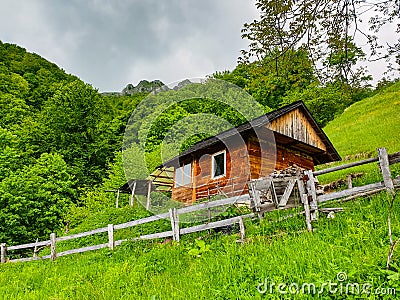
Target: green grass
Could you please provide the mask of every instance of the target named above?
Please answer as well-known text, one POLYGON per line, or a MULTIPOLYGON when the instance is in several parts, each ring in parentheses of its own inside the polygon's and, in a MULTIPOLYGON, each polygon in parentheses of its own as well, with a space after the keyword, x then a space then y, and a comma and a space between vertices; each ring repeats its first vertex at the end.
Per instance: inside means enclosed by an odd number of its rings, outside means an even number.
POLYGON ((369 156, 377 156, 376 148, 382 147, 386 147, 389 153, 400 151, 400 83, 397 83, 371 98, 367 98, 348 107, 345 111, 326 126, 324 130, 338 151, 342 158, 353 157, 358 154, 369 156))
MULTIPOLYGON (((328 206, 344 206, 344 211, 336 214, 334 220, 321 215, 313 225, 315 233, 306 232, 304 218, 301 214, 285 220, 286 214, 295 214, 298 210, 271 212, 263 220, 245 221, 247 241, 243 244, 237 242, 238 234, 226 235, 215 232, 209 235, 205 232, 182 236, 180 243, 159 241, 127 242, 112 251, 105 249, 93 252, 62 257, 54 261, 38 261, 27 263, 10 263, 0 266, 0 299, 6 299, 283 299, 302 299, 306 298, 329 299, 394 299, 389 295, 330 293, 326 290, 315 297, 308 294, 279 294, 275 285, 272 294, 257 292, 257 286, 263 287, 264 281, 291 284, 313 283, 318 289, 325 283, 339 283, 336 276, 340 271, 348 274, 345 283, 371 284, 371 292, 378 288, 395 288, 400 295, 400 249, 395 250, 391 271, 384 271, 389 247, 387 228, 388 198, 386 191, 374 196, 345 203, 333 203, 328 206)), ((375 147, 387 147, 389 152, 400 151, 399 122, 400 85, 396 84, 385 92, 355 104, 327 126, 325 130, 342 156, 356 161, 356 154, 363 153, 367 156, 375 156, 375 147)), ((117 209, 110 208, 90 215, 78 225, 71 229, 71 233, 84 231, 144 217, 148 214, 140 206, 117 209)), ((128 238, 143 234, 168 229, 168 221, 115 232, 117 238, 128 238)), ((350 172, 364 172, 365 176, 355 180, 355 186, 382 180, 376 164, 354 168, 350 172)), ((108 238, 104 235, 76 242, 70 241, 60 245, 59 250, 103 242, 108 238)), ((400 237, 400 206, 395 204, 392 223, 395 238, 400 237)), ((399 168, 391 168, 395 176, 400 174, 399 168)), ((335 176, 344 177, 349 171, 339 172, 335 176)), ((327 181, 334 178, 327 176, 327 181)))
MULTIPOLYGON (((385 265, 388 248, 388 242, 386 226, 387 208, 386 195, 381 195, 345 204, 345 212, 339 213, 333 220, 321 216, 317 224, 315 233, 304 232, 304 218, 300 216, 277 222, 286 212, 276 212, 269 215, 267 219, 245 223, 248 241, 243 244, 237 243, 238 235, 201 234, 203 241, 210 247, 209 251, 200 252, 200 256, 190 256, 190 250, 197 247, 194 235, 183 236, 180 243, 143 242, 125 243, 112 252, 105 250, 59 258, 55 262, 48 261, 8 264, 0 268, 0 293, 3 299, 260 299, 266 296, 257 292, 257 284, 264 282, 265 278, 276 283, 314 283, 318 288, 325 282, 337 282, 336 278, 337 272, 346 272, 349 282, 362 283, 369 282, 375 287, 399 287, 397 280, 388 280, 388 274, 383 271, 385 265)), ((399 218, 400 208, 396 207, 394 217, 394 232, 400 232, 399 218)), ((307 296, 298 294, 287 298, 303 298, 307 296)), ((394 264, 399 263, 397 250, 394 259, 394 264)), ((330 294, 326 292, 322 296, 329 298, 330 294)), ((399 274, 396 268, 394 274, 399 274)), ((271 296, 279 297, 277 293, 271 296)))
MULTIPOLYGON (((363 100, 354 104, 346 109, 343 113, 328 124, 324 129, 325 132, 341 156, 343 161, 337 163, 320 166, 316 169, 321 169, 377 156, 377 148, 385 147, 389 153, 400 152, 400 82, 384 90, 372 97, 363 100)), ((354 173, 366 173, 359 183, 357 180, 355 185, 371 183, 379 176, 379 170, 376 164, 370 164, 320 176, 319 178, 321 183, 326 183, 345 178, 347 174, 354 173)), ((392 175, 396 176, 400 175, 400 166, 396 165, 392 167, 392 175)))

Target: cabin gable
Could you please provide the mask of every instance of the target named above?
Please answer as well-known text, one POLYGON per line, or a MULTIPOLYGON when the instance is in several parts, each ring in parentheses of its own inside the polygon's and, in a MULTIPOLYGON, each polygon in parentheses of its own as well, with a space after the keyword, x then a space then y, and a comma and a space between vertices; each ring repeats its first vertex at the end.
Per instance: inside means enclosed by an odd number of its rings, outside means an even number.
POLYGON ((317 132, 313 125, 309 120, 307 116, 298 108, 297 108, 271 121, 266 127, 276 132, 280 133, 293 139, 326 151, 327 149, 325 144, 320 137, 317 132))

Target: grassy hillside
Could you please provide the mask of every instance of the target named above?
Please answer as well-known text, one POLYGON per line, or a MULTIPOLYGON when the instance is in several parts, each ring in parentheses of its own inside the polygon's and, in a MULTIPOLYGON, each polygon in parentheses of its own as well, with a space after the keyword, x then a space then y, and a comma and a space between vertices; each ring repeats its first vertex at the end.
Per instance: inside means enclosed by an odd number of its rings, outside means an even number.
POLYGON ((367 98, 348 107, 343 113, 328 124, 324 130, 342 157, 346 159, 357 154, 371 155, 376 157, 376 148, 381 147, 386 147, 389 153, 400 151, 400 82, 369 98, 367 98))
MULTIPOLYGON (((328 124, 324 130, 339 153, 343 160, 334 164, 341 164, 363 159, 377 156, 377 148, 383 147, 387 148, 388 153, 400 152, 400 82, 381 91, 372 97, 364 99, 348 107, 343 113, 328 124)), ((370 164, 345 170, 322 176, 318 179, 323 183, 345 178, 347 174, 354 173, 364 173, 362 180, 356 180, 355 185, 375 182, 380 175, 379 169, 374 164, 370 164)), ((393 176, 400 175, 400 166, 396 165, 391 167, 393 176)), ((318 167, 325 168, 331 164, 318 167)))
MULTIPOLYGON (((209 235, 205 232, 194 235, 183 236, 180 243, 158 241, 123 244, 112 252, 105 250, 59 258, 54 262, 46 261, 0 265, 0 294, 3 299, 268 299, 295 299, 314 298, 311 292, 301 293, 303 283, 316 285, 316 298, 323 299, 367 298, 376 299, 394 299, 392 287, 400 295, 400 267, 399 250, 395 250, 391 271, 386 271, 385 266, 389 245, 387 230, 388 196, 384 193, 372 197, 339 204, 328 204, 344 207, 344 211, 329 219, 322 215, 313 225, 316 230, 312 233, 305 232, 305 221, 302 215, 285 219, 286 214, 294 214, 297 210, 270 213, 265 219, 245 222, 247 241, 243 244, 237 243, 238 234, 226 235, 215 233, 209 235), (360 292, 351 289, 346 292, 346 284, 359 284, 360 292), (300 292, 296 294, 290 293, 289 284, 295 290, 297 284, 300 292), (286 294, 278 293, 278 284, 286 284, 282 289, 286 294), (368 294, 363 292, 362 287, 365 283, 367 288, 368 294), (194 257, 192 249, 197 249, 199 254, 194 257)), ((353 105, 326 127, 326 132, 342 156, 354 156, 359 153, 373 155, 376 147, 386 146, 390 152, 400 151, 398 121, 400 86, 396 85, 382 93, 353 105)), ((143 217, 145 213, 140 207, 109 209, 86 218, 74 231, 79 232, 107 224, 143 217)), ((400 236, 400 206, 395 204, 392 224, 394 236, 400 236)), ((375 164, 369 176, 359 179, 358 185, 371 180, 381 180, 375 164)), ((127 231, 117 238, 132 236, 138 232, 127 231)), ((145 233, 152 228, 137 229, 145 233)), ((155 225, 162 227, 169 224, 160 224, 155 225)))

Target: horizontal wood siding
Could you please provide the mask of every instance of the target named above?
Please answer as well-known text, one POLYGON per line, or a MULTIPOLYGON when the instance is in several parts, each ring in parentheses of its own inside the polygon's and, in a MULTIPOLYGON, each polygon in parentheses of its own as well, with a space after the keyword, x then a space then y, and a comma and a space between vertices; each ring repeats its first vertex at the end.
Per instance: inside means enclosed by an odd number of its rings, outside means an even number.
POLYGON ((281 145, 276 145, 276 149, 271 149, 271 145, 265 141, 260 141, 264 144, 263 149, 268 151, 260 151, 260 143, 256 137, 250 137, 248 142, 251 171, 251 179, 255 179, 267 176, 275 170, 281 170, 294 165, 307 169, 314 170, 314 165, 312 157, 302 152, 291 149, 281 145))
POLYGON ((172 199, 183 202, 188 203, 188 204, 192 202, 192 194, 193 190, 191 185, 187 186, 179 187, 174 187, 172 190, 172 199))
POLYGON ((325 145, 315 130, 300 109, 298 108, 272 121, 267 127, 275 131, 300 141, 326 151, 326 147, 325 145))
POLYGON ((200 157, 198 165, 199 169, 195 178, 196 186, 196 199, 207 197, 208 193, 212 196, 219 192, 232 194, 233 191, 237 195, 243 194, 243 189, 245 189, 248 178, 249 163, 247 157, 247 145, 240 139, 236 140, 232 139, 225 143, 229 146, 227 150, 224 144, 221 144, 220 147, 212 149, 200 157), (226 150, 226 174, 225 176, 213 179, 212 176, 212 154, 216 153, 223 150, 226 150), (232 190, 232 181, 234 182, 233 186, 234 190, 232 190))
POLYGON ((240 139, 236 140, 235 138, 226 142, 228 150, 223 142, 221 144, 197 153, 193 158, 192 165, 192 184, 184 187, 174 187, 172 190, 172 198, 189 204, 200 198, 205 198, 208 194, 212 196, 220 192, 228 194, 241 195, 247 193, 247 185, 249 170, 249 161, 247 153, 247 142, 240 139), (223 150, 226 150, 226 172, 225 176, 212 179, 212 155, 223 150), (232 188, 232 180, 233 182, 233 191, 232 188))

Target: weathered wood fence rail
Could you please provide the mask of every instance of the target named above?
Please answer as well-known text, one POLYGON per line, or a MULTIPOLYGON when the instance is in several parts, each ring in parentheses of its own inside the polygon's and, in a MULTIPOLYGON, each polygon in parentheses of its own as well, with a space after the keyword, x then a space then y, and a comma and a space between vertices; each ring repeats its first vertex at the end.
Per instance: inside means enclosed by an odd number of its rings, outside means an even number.
POLYGON ((172 237, 174 241, 179 241, 180 235, 187 234, 230 225, 238 223, 240 227, 241 237, 244 240, 244 230, 243 219, 254 217, 253 213, 227 219, 185 228, 179 228, 179 215, 234 204, 249 198, 248 194, 243 196, 235 197, 203 203, 191 206, 180 208, 171 208, 168 212, 120 224, 110 224, 106 227, 99 228, 89 231, 56 238, 55 233, 50 234, 50 240, 12 246, 8 246, 4 243, 0 244, 1 248, 1 263, 10 262, 21 262, 45 259, 55 259, 62 256, 105 248, 113 249, 122 243, 129 240, 133 241, 138 240, 148 240, 161 238, 172 237), (136 238, 119 240, 114 241, 114 231, 160 220, 169 218, 171 222, 171 230, 163 232, 144 235, 136 238), (69 250, 57 253, 56 243, 89 236, 106 232, 108 233, 108 242, 106 243, 69 250), (13 259, 7 259, 7 251, 25 249, 34 248, 34 252, 33 257, 29 257, 13 259), (50 255, 37 256, 37 249, 41 249, 45 247, 50 247, 50 255))
POLYGON ((400 179, 391 179, 390 165, 392 165, 400 162, 400 152, 388 155, 385 148, 377 149, 378 153, 378 157, 364 160, 352 163, 342 165, 318 171, 313 172, 314 176, 325 174, 354 167, 371 163, 375 162, 379 162, 379 166, 383 177, 383 182, 379 182, 366 185, 358 187, 352 187, 351 181, 348 182, 349 188, 344 190, 327 194, 321 195, 317 197, 318 202, 323 202, 336 199, 347 197, 353 197, 359 195, 366 195, 374 193, 387 189, 392 189, 400 185, 400 179))

